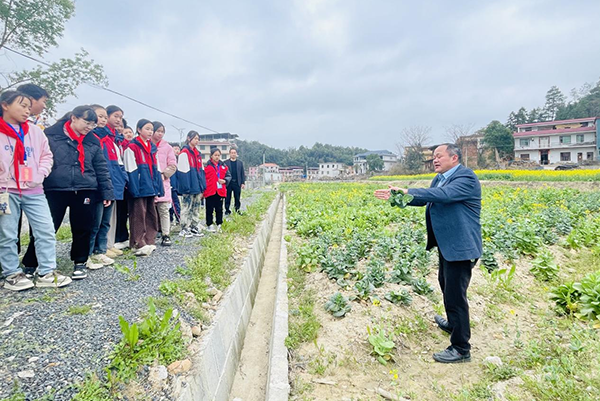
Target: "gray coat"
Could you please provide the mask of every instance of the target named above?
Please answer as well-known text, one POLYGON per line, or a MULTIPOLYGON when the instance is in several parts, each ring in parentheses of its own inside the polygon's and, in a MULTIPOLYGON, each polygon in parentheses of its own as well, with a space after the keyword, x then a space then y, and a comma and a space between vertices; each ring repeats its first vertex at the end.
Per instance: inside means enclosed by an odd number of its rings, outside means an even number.
POLYGON ((473 171, 459 164, 458 168, 454 173, 443 185, 438 188, 439 175, 435 177, 429 189, 409 189, 408 193, 414 196, 411 206, 427 206, 426 214, 428 237, 427 246, 428 250, 437 245, 438 249, 447 261, 461 261, 481 258, 482 252, 482 240, 480 219, 481 205, 481 187, 477 177, 473 171))

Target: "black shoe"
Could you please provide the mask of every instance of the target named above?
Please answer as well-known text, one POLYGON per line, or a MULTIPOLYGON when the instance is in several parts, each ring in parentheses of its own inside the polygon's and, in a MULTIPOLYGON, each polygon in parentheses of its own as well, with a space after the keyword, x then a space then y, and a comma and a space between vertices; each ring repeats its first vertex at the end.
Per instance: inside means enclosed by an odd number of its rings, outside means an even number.
POLYGON ((224 215, 225 214, 227 216, 231 215, 231 211, 225 211, 224 215))
POLYGON ((470 352, 462 353, 458 352, 453 346, 449 346, 446 350, 433 354, 433 359, 438 362, 443 363, 457 363, 470 362, 471 359, 470 352))
POLYGON ((452 334, 452 328, 449 323, 446 319, 439 315, 435 315, 434 320, 440 329, 448 333, 448 334, 452 334))
POLYGON ((161 244, 163 246, 170 246, 172 245, 172 241, 171 241, 169 236, 163 234, 161 244))
POLYGON ((74 269, 72 277, 73 280, 78 280, 83 279, 87 277, 87 269, 85 265, 83 264, 75 264, 74 269))
POLYGON ((236 214, 237 214, 241 216, 244 214, 244 213, 239 210, 236 210, 236 214))

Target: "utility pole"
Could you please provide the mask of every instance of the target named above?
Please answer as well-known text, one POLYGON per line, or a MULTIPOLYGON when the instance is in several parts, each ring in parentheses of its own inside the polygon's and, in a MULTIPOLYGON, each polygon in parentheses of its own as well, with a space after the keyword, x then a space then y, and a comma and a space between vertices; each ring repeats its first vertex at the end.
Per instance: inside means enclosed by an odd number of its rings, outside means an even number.
POLYGON ((173 125, 172 125, 179 133, 179 142, 180 146, 182 145, 183 141, 184 133, 185 129, 183 128, 179 128, 173 125))

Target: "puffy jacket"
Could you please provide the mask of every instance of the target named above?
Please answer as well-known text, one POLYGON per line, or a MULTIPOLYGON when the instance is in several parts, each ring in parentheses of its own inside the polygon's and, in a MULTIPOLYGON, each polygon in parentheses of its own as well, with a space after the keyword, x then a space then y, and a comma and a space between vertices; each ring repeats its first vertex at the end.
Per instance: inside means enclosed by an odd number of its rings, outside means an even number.
POLYGON ((205 169, 206 181, 206 189, 204 192, 204 198, 217 194, 222 197, 227 197, 227 191, 226 187, 231 180, 231 175, 228 168, 221 161, 216 165, 211 161, 209 161, 205 169), (219 178, 225 180, 226 182, 220 185, 220 189, 217 181, 219 178))
POLYGON ((146 151, 140 142, 141 138, 137 137, 130 142, 124 153, 124 162, 125 170, 129 177, 127 189, 133 198, 138 198, 154 196, 164 196, 164 189, 159 164, 156 156, 157 150, 156 146, 150 142, 151 150, 150 154, 146 151))
POLYGON ((98 127, 92 132, 98 139, 103 150, 105 158, 106 159, 114 191, 114 199, 119 200, 123 200, 125 187, 127 183, 128 177, 125 171, 119 147, 115 143, 112 135, 110 135, 110 130, 105 127, 98 127))
MULTIPOLYGON (((27 155, 28 166, 32 168, 32 180, 28 182, 20 180, 20 186, 22 194, 39 194, 43 193, 42 183, 46 177, 50 174, 53 163, 53 156, 49 146, 47 138, 39 127, 29 122, 29 133, 25 135, 24 142, 25 151, 27 155)), ((18 189, 14 176, 13 153, 16 139, 10 137, 0 132, 0 188, 6 188, 11 192, 18 193, 18 189)))
POLYGON ((206 179, 201 157, 200 153, 198 151, 194 152, 187 144, 183 148, 179 156, 176 176, 177 184, 177 192, 181 195, 194 195, 203 193, 206 188, 206 179))
POLYGON ((157 148, 157 158, 161 167, 164 191, 164 196, 157 198, 155 202, 171 202, 171 188, 170 177, 176 173, 177 169, 177 159, 172 147, 166 141, 162 140, 156 144, 157 148))
POLYGON ((82 142, 85 154, 83 175, 80 169, 79 156, 77 149, 77 143, 68 136, 64 128, 65 121, 61 120, 45 130, 49 145, 54 157, 54 163, 51 172, 44 182, 44 191, 64 191, 97 190, 102 200, 114 200, 114 192, 106 160, 98 139, 91 133, 85 136, 82 142))

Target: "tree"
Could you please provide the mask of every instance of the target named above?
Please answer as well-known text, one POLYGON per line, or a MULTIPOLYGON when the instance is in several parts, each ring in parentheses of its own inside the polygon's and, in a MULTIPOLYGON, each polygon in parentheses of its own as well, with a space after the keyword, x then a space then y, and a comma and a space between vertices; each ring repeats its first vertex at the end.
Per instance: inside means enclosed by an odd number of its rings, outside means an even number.
POLYGON ((453 124, 446 128, 446 136, 448 140, 452 143, 458 144, 466 137, 474 133, 474 123, 469 123, 467 124, 453 124))
POLYGON ((514 133, 517 129, 516 125, 524 124, 528 122, 528 115, 527 111, 523 106, 516 112, 511 112, 507 120, 506 127, 514 133))
POLYGON ((551 121, 555 120, 557 113, 560 108, 565 106, 566 98, 557 86, 552 86, 548 91, 546 95, 546 102, 543 110, 544 112, 544 116, 547 121, 551 121))
POLYGON ((508 157, 512 159, 514 152, 514 139, 510 130, 497 120, 493 120, 484 130, 484 136, 483 143, 486 148, 494 150, 498 152, 499 157, 504 158, 508 157))
POLYGON ((422 170, 424 163, 423 149, 424 149, 426 143, 430 140, 429 135, 432 127, 422 126, 412 126, 403 129, 401 135, 402 142, 397 145, 399 150, 403 149, 404 156, 403 161, 407 170, 414 172, 418 172, 422 170))
MULTIPOLYGON (((589 89, 588 93, 577 100, 570 103, 563 107, 559 108, 556 118, 560 120, 600 116, 600 81, 593 88, 589 89)), ((586 88, 582 88, 582 93, 586 92, 586 88)))
POLYGON ((368 169, 368 170, 373 172, 378 171, 380 171, 384 169, 384 163, 382 159, 379 155, 375 154, 368 154, 366 158, 368 169))
MULTIPOLYGON (((75 6, 73 0, 8 0, 0 3, 0 49, 4 48, 24 54, 42 56, 51 47, 57 46, 57 40, 63 36, 65 24, 74 14, 75 6)), ((75 95, 76 88, 83 82, 104 86, 108 85, 102 66, 89 59, 89 54, 83 49, 72 59, 64 59, 50 64, 44 63, 44 67, 40 66, 32 70, 8 73, 3 75, 7 82, 0 90, 14 88, 23 83, 30 82, 38 85, 47 90, 50 94, 47 105, 47 112, 52 113, 55 109, 55 104, 64 102, 68 96, 75 95)))

